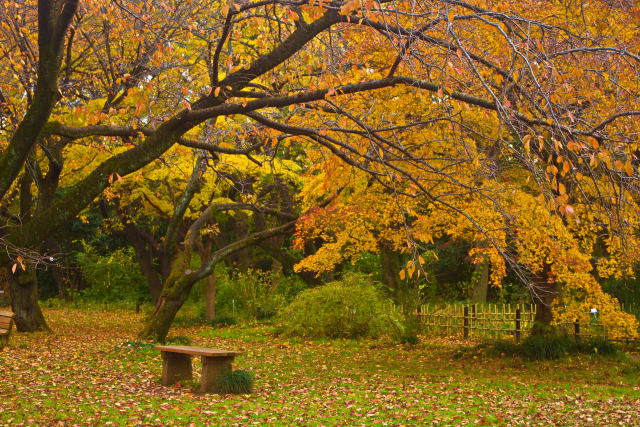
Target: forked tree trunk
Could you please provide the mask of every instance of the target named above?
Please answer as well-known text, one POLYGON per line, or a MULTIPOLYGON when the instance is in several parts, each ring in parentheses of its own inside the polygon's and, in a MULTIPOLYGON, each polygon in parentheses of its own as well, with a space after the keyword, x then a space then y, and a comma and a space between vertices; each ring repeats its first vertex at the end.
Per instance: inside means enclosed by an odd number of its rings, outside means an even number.
POLYGON ((9 273, 9 279, 11 290, 12 309, 16 316, 14 320, 18 331, 23 332, 30 332, 42 330, 50 330, 45 320, 38 302, 38 284, 36 272, 35 268, 30 268, 26 271, 20 271, 20 266, 14 274, 9 273))

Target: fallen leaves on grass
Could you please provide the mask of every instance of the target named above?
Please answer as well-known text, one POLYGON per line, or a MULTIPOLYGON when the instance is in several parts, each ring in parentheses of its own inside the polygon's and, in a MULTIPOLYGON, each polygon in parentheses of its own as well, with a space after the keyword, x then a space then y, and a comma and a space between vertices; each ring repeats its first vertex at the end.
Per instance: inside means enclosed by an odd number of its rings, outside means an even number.
MULTIPOLYGON (((255 394, 234 396, 205 395, 196 393, 189 387, 161 387, 160 382, 162 359, 152 346, 134 340, 142 318, 128 311, 47 310, 48 320, 56 333, 13 334, 10 346, 0 353, 1 378, 0 421, 9 424, 103 424, 120 425, 143 424, 309 424, 375 424, 388 425, 433 423, 464 424, 633 423, 640 415, 640 381, 632 361, 598 358, 587 356, 552 362, 529 362, 511 358, 490 358, 478 352, 475 357, 454 358, 460 343, 454 340, 434 340, 409 348, 383 341, 333 341, 295 342, 272 336, 265 328, 238 327, 218 330, 202 327, 181 327, 174 332, 189 337, 194 345, 243 351, 234 367, 256 373, 255 394)), ((200 363, 194 360, 196 382, 200 363)))

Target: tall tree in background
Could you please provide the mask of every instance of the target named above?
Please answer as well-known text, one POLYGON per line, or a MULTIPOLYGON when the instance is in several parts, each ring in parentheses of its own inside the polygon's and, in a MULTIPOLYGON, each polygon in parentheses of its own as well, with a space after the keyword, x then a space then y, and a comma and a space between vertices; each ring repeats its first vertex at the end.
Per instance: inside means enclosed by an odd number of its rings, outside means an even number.
MULTIPOLYGON (((2 237, 7 247, 39 249, 57 228, 77 215, 110 185, 163 156, 176 143, 213 152, 245 156, 258 149, 288 144, 305 155, 335 171, 339 161, 364 172, 384 193, 405 195, 421 202, 425 212, 440 210, 473 225, 489 249, 516 269, 521 261, 507 251, 509 240, 498 238, 484 219, 489 214, 451 199, 466 194, 493 206, 505 234, 517 235, 519 217, 515 217, 502 168, 530 174, 527 191, 548 214, 548 224, 559 222, 565 227, 579 217, 581 227, 598 227, 609 251, 627 262, 639 252, 633 237, 637 222, 638 76, 638 6, 601 0, 583 5, 521 1, 467 4, 456 0, 424 1, 318 2, 314 1, 194 2, 184 0, 125 3, 94 0, 85 2, 51 1, 6 3, 2 6, 2 138, 0 142, 0 200, 6 221, 2 237), (222 138, 202 142, 197 138, 207 126, 216 130, 222 138), (28 216, 19 211, 31 199, 39 202, 28 216), (41 185, 49 173, 55 185, 41 185), (249 124, 240 133, 232 123, 249 124), (404 111, 389 106, 405 105, 404 111)), ((35 301, 36 283, 17 279, 26 275, 14 254, 3 252, 2 262, 17 271, 13 302, 21 331, 45 326, 35 301)), ((547 308, 551 303, 541 295, 556 295, 550 263, 544 258, 521 274, 547 308)), ((549 233, 555 245, 564 245, 563 239, 549 233)))

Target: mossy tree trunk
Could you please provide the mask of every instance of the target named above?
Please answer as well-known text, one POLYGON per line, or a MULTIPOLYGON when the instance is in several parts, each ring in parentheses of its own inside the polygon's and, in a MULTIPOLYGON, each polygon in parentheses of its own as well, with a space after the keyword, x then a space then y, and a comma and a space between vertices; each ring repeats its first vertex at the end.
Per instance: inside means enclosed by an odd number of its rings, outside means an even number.
POLYGON ((38 282, 35 268, 31 267, 27 267, 27 271, 21 271, 21 267, 17 267, 14 274, 9 274, 9 278, 11 293, 12 309, 16 316, 14 320, 18 331, 23 332, 30 332, 42 330, 49 330, 48 326, 38 303, 38 282))
MULTIPOLYGON (((38 5, 38 62, 35 89, 26 111, 8 145, 0 154, 0 201, 5 196, 19 175, 50 117, 53 108, 59 99, 58 80, 65 43, 65 36, 78 7, 78 0, 39 0, 38 5)), ((32 331, 49 329, 38 303, 38 287, 35 266, 27 265, 26 271, 17 271, 9 276, 12 299, 12 307, 16 315, 15 323, 18 331, 32 331)), ((32 199, 21 199, 21 210, 31 207, 32 199)), ((9 262, 10 269, 16 264, 12 258, 9 262)), ((38 239, 35 243, 39 246, 44 239, 38 239)), ((26 221, 27 217, 20 220, 26 221)), ((28 247, 33 245, 23 245, 28 247)))

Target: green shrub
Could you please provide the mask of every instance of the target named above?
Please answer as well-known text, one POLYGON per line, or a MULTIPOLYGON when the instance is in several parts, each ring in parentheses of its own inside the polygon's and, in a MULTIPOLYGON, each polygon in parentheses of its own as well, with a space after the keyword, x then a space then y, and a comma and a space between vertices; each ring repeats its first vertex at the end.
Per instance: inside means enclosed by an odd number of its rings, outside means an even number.
POLYGON ((252 392, 254 384, 254 374, 245 370, 234 370, 236 371, 231 371, 221 377, 218 381, 218 389, 221 394, 248 394, 252 392))
POLYGON ((384 300, 368 276, 354 273, 347 273, 341 281, 335 281, 322 286, 301 292, 290 305, 281 311, 279 318, 283 325, 283 331, 285 335, 313 338, 353 338, 367 336, 376 336, 390 327, 384 300))
POLYGON ((608 340, 601 338, 595 338, 587 342, 591 345, 589 345, 590 352, 593 351, 594 353, 606 355, 616 354, 618 350, 618 346, 614 343, 608 340))
POLYGON ((261 320, 272 318, 283 307, 302 289, 301 283, 296 279, 288 278, 280 274, 274 274, 270 272, 250 269, 246 272, 236 272, 232 276, 230 285, 238 307, 247 318, 261 320))
POLYGON ((90 287, 81 291, 80 297, 84 300, 105 302, 128 301, 135 302, 149 298, 149 292, 144 278, 137 263, 132 248, 123 248, 114 250, 107 256, 100 255, 93 246, 82 241, 83 251, 76 253, 75 258, 85 279, 90 287))
POLYGON ((197 326, 206 324, 206 308, 204 307, 204 303, 198 303, 188 300, 187 300, 178 311, 173 322, 174 325, 188 326, 197 326))
POLYGON ((398 340, 401 344, 407 344, 412 346, 418 344, 419 340, 419 339, 416 335, 408 334, 404 334, 406 335, 401 335, 398 340))

